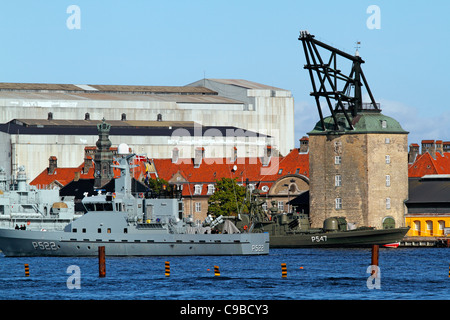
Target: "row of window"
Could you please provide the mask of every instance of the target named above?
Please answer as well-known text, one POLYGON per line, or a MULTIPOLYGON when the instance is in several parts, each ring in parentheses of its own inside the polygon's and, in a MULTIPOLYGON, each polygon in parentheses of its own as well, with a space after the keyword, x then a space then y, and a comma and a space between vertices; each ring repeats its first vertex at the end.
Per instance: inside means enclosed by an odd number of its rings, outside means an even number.
MULTIPOLYGON (((340 165, 342 162, 342 156, 335 156, 334 159, 334 164, 336 165, 340 165)), ((390 164, 391 162, 390 155, 385 155, 385 162, 386 164, 390 164)))
MULTIPOLYGON (((78 231, 78 229, 77 228, 73 228, 72 231, 73 233, 77 233, 78 231)), ((81 232, 84 233, 88 232, 87 231, 86 228, 82 228, 81 232)), ((102 233, 102 228, 98 228, 97 231, 97 233, 102 233)), ((123 231, 123 233, 128 233, 128 228, 124 228, 123 231)), ((111 228, 107 228, 106 231, 107 233, 111 233, 111 228)))
MULTIPOLYGON (((194 195, 200 195, 202 191, 202 185, 200 184, 196 184, 194 187, 194 195)), ((213 184, 208 184, 207 195, 212 195, 215 191, 215 185, 213 184)), ((249 184, 248 187, 250 191, 252 191, 254 190, 256 186, 253 184, 249 184)), ((237 185, 241 185, 242 187, 242 183, 237 185)))
MULTIPOLYGON (((343 205, 342 198, 336 198, 335 201, 335 209, 338 210, 342 209, 343 207, 343 205)), ((386 198, 385 201, 385 208, 387 209, 391 209, 391 200, 390 198, 386 198)))
MULTIPOLYGON (((335 175, 335 187, 339 187, 342 186, 342 176, 338 174, 339 175, 335 175)), ((391 177, 390 175, 386 175, 385 178, 385 183, 386 187, 390 187, 391 185, 391 177)))
MULTIPOLYGON (((201 212, 202 207, 202 203, 200 202, 195 202, 194 204, 195 208, 195 212, 201 212)), ((280 211, 284 211, 285 205, 286 204, 282 201, 278 201, 277 206, 278 210, 280 211)), ((262 206, 263 210, 267 211, 268 209, 267 203, 263 203, 262 206)))

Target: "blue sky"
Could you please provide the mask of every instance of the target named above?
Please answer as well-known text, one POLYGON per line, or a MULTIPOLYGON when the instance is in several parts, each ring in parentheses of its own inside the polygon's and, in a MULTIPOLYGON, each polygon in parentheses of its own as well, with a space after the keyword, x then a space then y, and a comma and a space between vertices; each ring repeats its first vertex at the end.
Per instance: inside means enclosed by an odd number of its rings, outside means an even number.
POLYGON ((450 140, 450 111, 447 99, 449 68, 447 62, 450 46, 450 0, 423 1, 309 0, 281 0, 275 1, 229 0, 151 1, 138 0, 94 1, 71 0, 23 1, 0 2, 0 35, 2 42, 0 53, 0 82, 7 82, 148 85, 184 85, 203 78, 241 78, 291 90, 295 100, 296 140, 307 133, 318 120, 318 113, 313 99, 309 96, 311 86, 308 74, 303 68, 305 60, 298 36, 300 30, 306 29, 320 40, 353 54, 356 41, 361 41, 360 54, 365 61, 363 69, 376 100, 380 103, 384 114, 394 117, 410 133, 409 142, 419 142, 423 139, 435 139, 450 140), (65 21, 72 15, 66 11, 71 4, 80 7, 80 29, 69 29, 65 21), (365 23, 373 15, 366 11, 371 4, 380 7, 380 29, 369 29, 365 23))

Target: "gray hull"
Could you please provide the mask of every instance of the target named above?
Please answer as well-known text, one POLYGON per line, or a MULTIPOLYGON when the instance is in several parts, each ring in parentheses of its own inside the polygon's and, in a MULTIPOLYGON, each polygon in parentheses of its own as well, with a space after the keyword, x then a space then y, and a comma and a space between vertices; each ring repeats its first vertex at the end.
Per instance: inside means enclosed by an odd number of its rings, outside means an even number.
POLYGON ((119 238, 115 235, 88 233, 78 237, 72 233, 0 229, 0 248, 5 256, 9 257, 16 256, 94 256, 98 255, 98 247, 104 246, 106 256, 172 256, 195 255, 264 255, 269 253, 269 235, 265 233, 255 234, 251 233, 233 234, 163 234, 150 236, 137 234, 129 235, 124 234, 119 238))

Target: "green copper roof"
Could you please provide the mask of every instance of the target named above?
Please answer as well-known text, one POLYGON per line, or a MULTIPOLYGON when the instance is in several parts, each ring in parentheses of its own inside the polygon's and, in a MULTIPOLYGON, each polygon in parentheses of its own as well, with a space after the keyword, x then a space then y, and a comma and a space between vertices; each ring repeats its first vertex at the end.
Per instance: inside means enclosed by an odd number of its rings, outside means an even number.
POLYGON ((379 112, 362 112, 352 119, 350 114, 349 116, 354 128, 352 131, 343 113, 337 113, 336 115, 339 125, 339 130, 335 130, 334 123, 332 116, 325 117, 324 120, 326 131, 322 129, 321 121, 317 122, 313 130, 308 133, 309 135, 332 134, 345 134, 372 133, 390 133, 409 134, 401 126, 398 121, 379 112))

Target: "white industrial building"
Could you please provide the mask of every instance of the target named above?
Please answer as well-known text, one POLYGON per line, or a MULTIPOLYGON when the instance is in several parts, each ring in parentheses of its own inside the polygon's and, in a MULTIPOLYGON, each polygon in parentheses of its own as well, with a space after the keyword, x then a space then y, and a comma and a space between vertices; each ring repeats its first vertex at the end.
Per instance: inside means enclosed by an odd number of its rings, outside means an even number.
POLYGON ((237 151, 239 157, 252 156, 263 156, 267 145, 285 155, 294 147, 294 102, 290 91, 244 80, 204 79, 185 86, 133 86, 99 85, 47 84, 0 83, 0 161, 7 174, 13 174, 21 164, 25 166, 30 180, 47 167, 49 156, 56 156, 60 167, 78 167, 84 160, 84 148, 95 144, 98 137, 96 125, 104 118, 112 125, 110 139, 115 146, 126 142, 136 153, 145 154, 151 158, 171 158, 176 149, 181 157, 194 157, 197 149, 202 148, 208 157, 232 156, 237 151))

